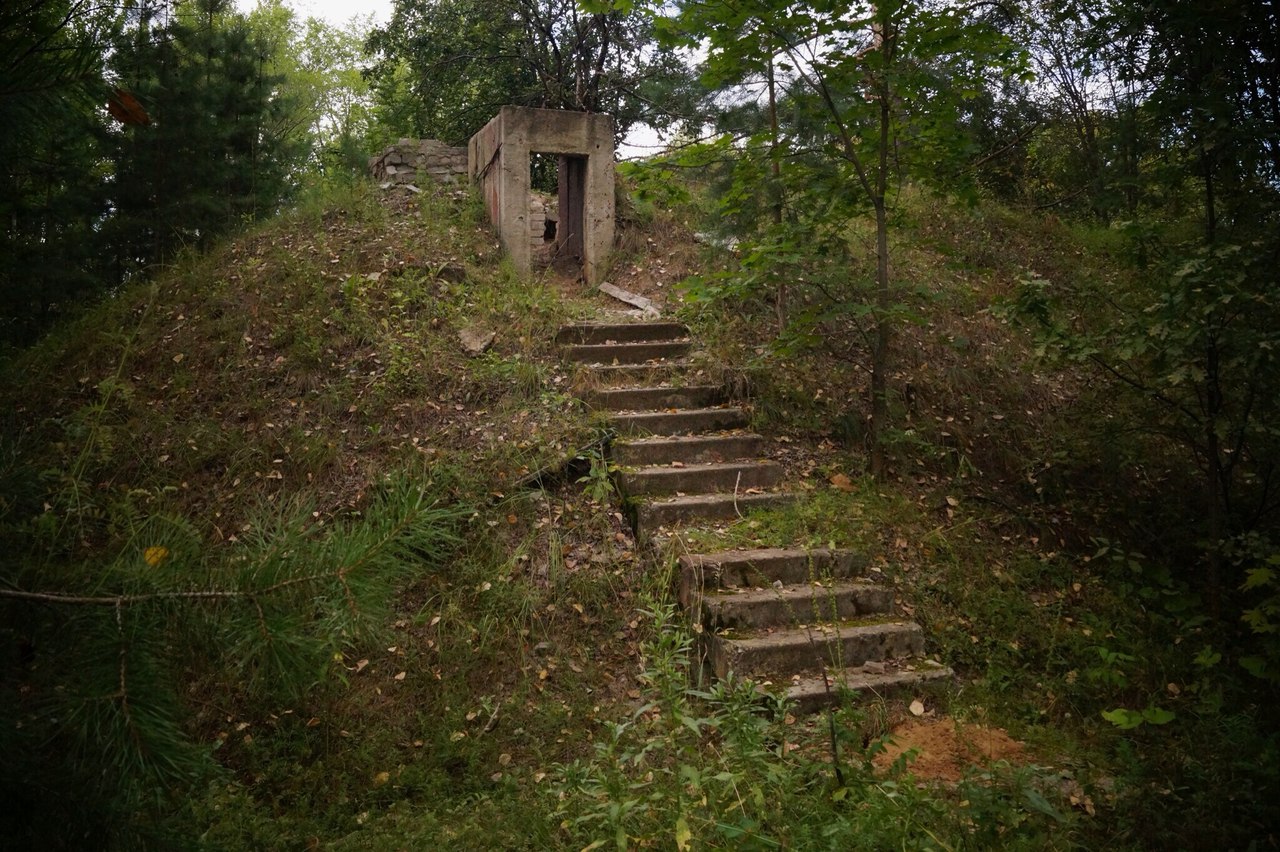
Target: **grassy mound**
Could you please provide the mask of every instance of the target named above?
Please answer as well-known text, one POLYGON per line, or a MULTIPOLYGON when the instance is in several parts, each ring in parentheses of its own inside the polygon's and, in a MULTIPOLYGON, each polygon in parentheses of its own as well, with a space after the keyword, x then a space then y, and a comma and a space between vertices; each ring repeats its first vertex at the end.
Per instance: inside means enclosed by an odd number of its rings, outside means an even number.
MULTIPOLYGON (((691 632, 672 606, 669 555, 640 552, 615 503, 603 458, 586 477, 533 492, 513 487, 530 472, 558 464, 597 434, 551 346, 555 327, 605 306, 575 284, 513 275, 467 193, 385 194, 365 186, 282 218, 111 299, 0 368, 5 429, 0 462, 0 583, 0 628, 6 646, 0 726, 11 807, 0 830, 28 845, 245 848, 882 848, 1040 848, 1240 845, 1262 835, 1274 792, 1276 737, 1261 696, 1217 664, 1214 627, 1160 562, 1120 543, 1132 539, 1143 472, 1112 469, 1093 426, 1105 408, 1085 372, 1037 361, 1034 340, 1004 308, 1024 279, 1126 281, 1131 273, 1116 237, 986 205, 968 209, 906 194, 893 230, 902 319, 896 344, 891 478, 864 479, 865 318, 826 305, 821 289, 796 279, 783 314, 817 320, 778 340, 778 302, 763 290, 721 298, 675 287, 687 273, 734 269, 738 257, 697 243, 689 211, 634 210, 613 276, 687 321, 715 356, 708 369, 755 396, 755 422, 808 500, 700 533, 691 548, 827 544, 861 549, 927 633, 931 653, 960 672, 956 689, 918 705, 847 701, 829 717, 798 718, 737 683, 700 683, 691 632), (930 731, 1007 731, 1017 742, 997 759, 948 766, 948 784, 916 783, 910 753, 888 747, 894 728, 918 711, 930 731), (496 335, 488 352, 468 354, 460 332, 496 335)), ((870 244, 855 223, 841 274, 855 303, 870 244)))

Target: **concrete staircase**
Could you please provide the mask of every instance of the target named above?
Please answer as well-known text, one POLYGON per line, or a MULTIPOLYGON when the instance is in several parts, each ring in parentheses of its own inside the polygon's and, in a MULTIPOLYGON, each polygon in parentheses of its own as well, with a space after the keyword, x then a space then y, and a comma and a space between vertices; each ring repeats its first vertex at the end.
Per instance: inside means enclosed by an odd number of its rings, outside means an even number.
MULTIPOLYGON (((919 626, 896 615, 892 590, 863 578, 867 565, 857 554, 839 550, 763 549, 680 555, 679 601, 701 628, 703 658, 709 671, 720 679, 732 673, 784 691, 806 711, 829 703, 838 685, 881 695, 948 678, 952 671, 923 657, 924 640, 919 626)), ((669 322, 566 325, 556 337, 567 359, 581 365, 586 381, 582 396, 592 406, 606 412, 619 437, 612 447, 618 486, 633 508, 636 537, 647 543, 675 542, 687 528, 733 520, 755 510, 784 507, 798 497, 785 489, 783 467, 763 457, 764 438, 748 430, 750 416, 688 359, 693 347, 685 325, 669 322)))

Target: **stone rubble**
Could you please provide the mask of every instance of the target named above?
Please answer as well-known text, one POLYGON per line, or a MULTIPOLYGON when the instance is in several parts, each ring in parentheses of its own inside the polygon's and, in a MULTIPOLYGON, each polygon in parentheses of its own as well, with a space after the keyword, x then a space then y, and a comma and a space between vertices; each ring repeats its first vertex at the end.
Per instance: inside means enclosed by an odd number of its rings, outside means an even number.
POLYGON ((446 185, 463 183, 467 179, 467 147, 450 147, 439 141, 431 139, 417 140, 406 138, 387 148, 380 154, 369 159, 369 167, 374 179, 382 182, 386 185, 405 185, 414 187, 421 182, 418 176, 423 175, 432 182, 446 185))

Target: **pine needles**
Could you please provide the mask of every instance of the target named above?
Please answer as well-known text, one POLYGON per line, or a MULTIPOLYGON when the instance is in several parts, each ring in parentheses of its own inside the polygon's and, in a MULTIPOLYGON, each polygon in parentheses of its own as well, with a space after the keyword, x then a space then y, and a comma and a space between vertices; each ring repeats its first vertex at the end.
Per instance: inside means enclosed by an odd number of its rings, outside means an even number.
POLYGON ((216 668, 234 676, 224 687, 245 701, 278 703, 296 700, 330 681, 344 646, 376 637, 396 589, 415 573, 438 568, 458 544, 457 526, 470 510, 441 504, 407 472, 388 479, 365 511, 336 524, 322 525, 308 504, 263 509, 231 547, 213 548, 202 542, 191 525, 179 519, 155 515, 140 520, 106 564, 63 565, 57 570, 6 570, 0 578, 0 615, 17 654, 5 667, 4 702, 0 709, 7 766, 6 787, 34 785, 59 794, 33 797, 43 810, 11 814, 5 836, 81 842, 95 831, 84 819, 46 812, 69 799, 101 802, 116 818, 101 823, 116 826, 132 822, 161 791, 178 790, 215 769, 205 750, 193 743, 183 727, 191 673, 216 668))

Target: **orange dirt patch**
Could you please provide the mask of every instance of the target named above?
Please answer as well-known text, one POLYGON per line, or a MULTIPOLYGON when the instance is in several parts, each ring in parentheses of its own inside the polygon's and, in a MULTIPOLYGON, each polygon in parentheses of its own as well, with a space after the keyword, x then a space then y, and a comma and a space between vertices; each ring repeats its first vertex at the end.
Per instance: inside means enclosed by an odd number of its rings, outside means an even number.
POLYGON ((1017 762, 1025 757, 1025 745, 1009 736, 1004 730, 975 724, 967 725, 948 718, 934 721, 908 721, 894 730, 886 750, 875 757, 874 764, 881 770, 886 769, 904 752, 915 748, 919 755, 909 764, 909 770, 918 780, 959 781, 969 767, 1001 760, 1017 762))

